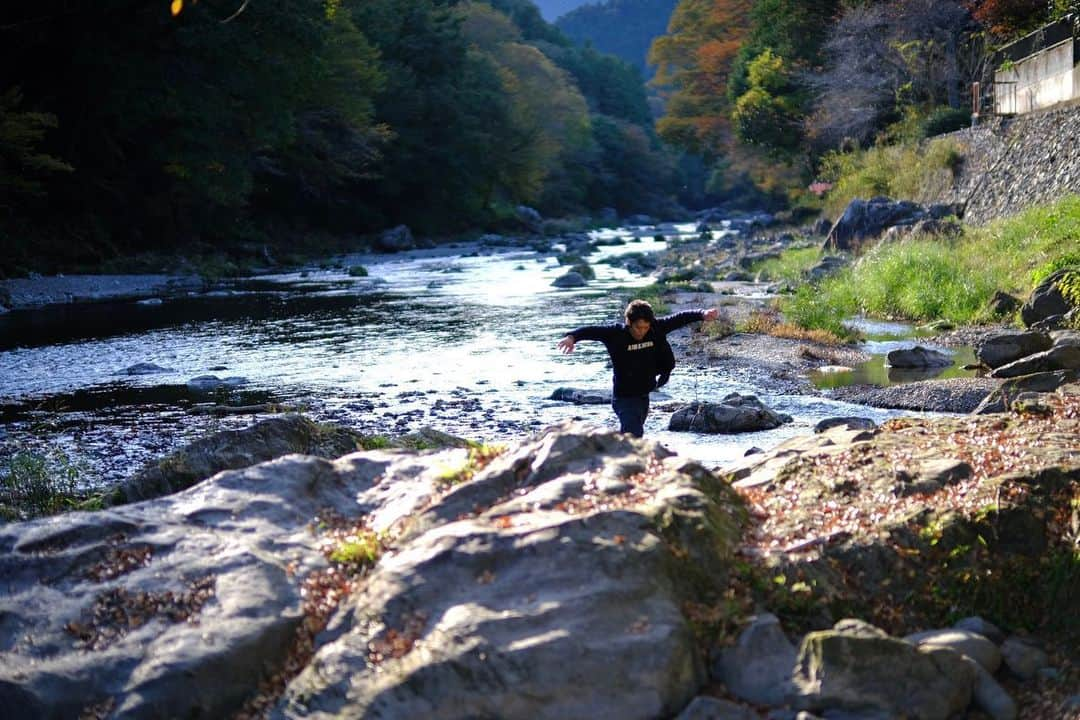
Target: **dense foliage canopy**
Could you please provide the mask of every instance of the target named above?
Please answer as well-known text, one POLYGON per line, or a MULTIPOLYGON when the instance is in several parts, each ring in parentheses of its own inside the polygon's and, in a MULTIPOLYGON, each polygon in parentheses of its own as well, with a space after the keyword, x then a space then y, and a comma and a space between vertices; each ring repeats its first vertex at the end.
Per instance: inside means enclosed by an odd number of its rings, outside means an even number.
POLYGON ((653 132, 640 73, 625 61, 574 45, 527 0, 251 0, 44 0, 32 5, 6 6, 0 19, 0 230, 12 250, 1 267, 18 268, 20 257, 52 257, 63 265, 92 264, 118 254, 155 250, 190 252, 218 248, 257 247, 322 234, 348 235, 375 231, 401 222, 425 233, 497 226, 522 202, 548 213, 579 213, 610 206, 622 212, 661 212, 669 206, 675 176, 653 132))

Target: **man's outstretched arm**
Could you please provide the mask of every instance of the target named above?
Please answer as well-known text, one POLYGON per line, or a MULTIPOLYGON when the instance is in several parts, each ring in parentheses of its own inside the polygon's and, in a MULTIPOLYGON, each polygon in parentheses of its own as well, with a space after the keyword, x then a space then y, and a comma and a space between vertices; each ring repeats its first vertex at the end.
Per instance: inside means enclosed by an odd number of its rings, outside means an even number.
POLYGON ((573 330, 558 341, 557 346, 564 354, 572 353, 577 341, 584 340, 594 340, 604 342, 610 335, 618 330, 618 326, 586 326, 573 330))
POLYGON ((709 308, 698 310, 689 310, 658 318, 655 324, 659 332, 666 334, 694 322, 705 320, 705 321, 714 320, 718 317, 719 311, 715 308, 709 308))

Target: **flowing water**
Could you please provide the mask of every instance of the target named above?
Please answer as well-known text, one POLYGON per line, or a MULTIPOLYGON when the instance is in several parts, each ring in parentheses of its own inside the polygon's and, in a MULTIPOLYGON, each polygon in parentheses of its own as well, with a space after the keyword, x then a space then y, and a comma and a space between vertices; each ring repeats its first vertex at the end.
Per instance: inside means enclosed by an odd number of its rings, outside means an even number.
MULTIPOLYGON (((250 425, 251 416, 217 416, 196 412, 205 405, 273 403, 302 408, 315 420, 339 422, 370 434, 401 434, 427 426, 484 442, 508 442, 570 418, 592 426, 616 427, 610 406, 575 406, 547 399, 557 387, 609 388, 611 372, 602 345, 583 342, 571 356, 560 355, 554 344, 571 327, 617 320, 628 294, 611 295, 613 288, 648 284, 649 280, 602 262, 623 253, 660 251, 664 242, 623 229, 597 234, 606 239, 626 239, 624 244, 605 246, 589 258, 598 274, 586 289, 555 289, 551 282, 564 272, 553 255, 524 250, 492 252, 463 247, 454 252, 342 258, 335 268, 266 276, 236 282, 225 289, 151 302, 76 304, 0 315, 0 452, 8 455, 22 448, 62 453, 82 467, 82 481, 89 486, 111 485, 130 475, 142 465, 207 432, 250 425), (205 374, 246 379, 240 387, 201 392, 188 388, 187 380, 205 374), (126 368, 145 361, 166 369, 153 375, 127 375, 126 368), (363 263, 369 276, 351 278, 347 267, 363 263)), ((824 417, 855 414, 881 421, 901 413, 849 405, 817 397, 778 394, 725 373, 722 367, 701 368, 681 360, 671 382, 653 402, 716 400, 731 392, 756 394, 773 409, 794 416, 795 422, 769 432, 711 436, 667 431, 668 412, 653 410, 645 434, 712 467, 727 464, 753 446, 768 448, 789 437, 806 433, 824 417)), ((667 232, 693 233, 693 226, 680 226, 667 232)))

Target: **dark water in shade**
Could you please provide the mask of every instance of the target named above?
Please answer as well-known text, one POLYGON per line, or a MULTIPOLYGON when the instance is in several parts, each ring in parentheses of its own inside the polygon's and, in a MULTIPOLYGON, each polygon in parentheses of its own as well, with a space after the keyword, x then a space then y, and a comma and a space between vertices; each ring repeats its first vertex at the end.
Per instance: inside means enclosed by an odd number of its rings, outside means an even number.
MULTIPOLYGON (((0 457, 20 450, 59 451, 83 467, 82 480, 92 486, 116 483, 144 464, 207 432, 251 425, 253 416, 216 416, 193 412, 203 405, 275 403, 300 408, 316 420, 340 422, 368 433, 398 434, 429 426, 484 442, 510 442, 557 422, 574 419, 593 426, 613 427, 613 414, 608 406, 573 406, 547 399, 557 387, 608 388, 611 374, 601 344, 584 342, 570 357, 559 354, 554 345, 564 332, 578 325, 616 320, 626 299, 611 297, 610 289, 651 282, 599 261, 616 254, 663 250, 665 246, 648 235, 590 256, 599 277, 582 290, 556 290, 550 283, 565 271, 552 256, 525 251, 431 257, 399 256, 341 258, 340 268, 262 277, 237 283, 224 291, 179 297, 152 306, 133 302, 71 305, 0 315, 0 457), (244 386, 204 394, 188 389, 187 380, 205 374, 245 377, 244 386), (167 369, 153 375, 126 375, 124 369, 146 361, 167 369), (369 277, 351 278, 345 269, 358 263, 369 267, 369 277)), ((657 402, 719 399, 730 392, 751 393, 797 421, 773 431, 732 436, 709 436, 667 432, 668 412, 652 412, 645 432, 678 452, 714 466, 733 461, 753 446, 766 448, 794 435, 805 434, 823 417, 857 414, 880 421, 899 414, 811 397, 774 394, 715 368, 695 368, 682 362, 657 402)), ((607 236, 631 237, 630 231, 608 231, 607 236)), ((693 226, 679 226, 677 231, 692 235, 693 226)))

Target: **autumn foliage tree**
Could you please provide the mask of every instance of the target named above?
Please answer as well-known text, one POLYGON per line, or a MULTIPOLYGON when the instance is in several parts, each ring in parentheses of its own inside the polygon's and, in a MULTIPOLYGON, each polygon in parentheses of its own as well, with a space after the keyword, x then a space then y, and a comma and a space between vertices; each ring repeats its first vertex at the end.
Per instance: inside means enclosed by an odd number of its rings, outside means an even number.
POLYGON ((970 4, 973 16, 993 34, 1000 38, 1010 38, 1035 29, 1049 19, 1050 5, 1046 0, 973 0, 970 4))
POLYGON ((657 131, 667 142, 692 152, 708 156, 719 154, 731 138, 730 114, 731 106, 727 96, 727 83, 732 64, 748 31, 748 15, 752 4, 750 0, 681 0, 673 12, 667 34, 656 39, 650 49, 649 63, 658 67, 653 84, 668 89, 666 114, 657 124, 657 131))

